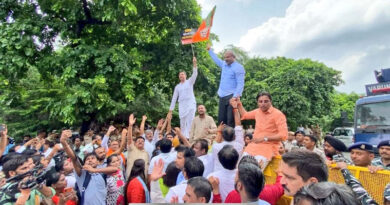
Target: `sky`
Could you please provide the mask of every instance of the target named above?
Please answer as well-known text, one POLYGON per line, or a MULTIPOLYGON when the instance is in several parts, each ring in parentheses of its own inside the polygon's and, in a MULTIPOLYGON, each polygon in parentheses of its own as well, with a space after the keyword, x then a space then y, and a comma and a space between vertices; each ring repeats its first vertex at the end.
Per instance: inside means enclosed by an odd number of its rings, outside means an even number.
POLYGON ((229 44, 242 48, 252 56, 267 57, 283 56, 295 59, 310 58, 342 72, 342 78, 345 83, 335 89, 347 93, 354 92, 361 94, 365 94, 365 85, 376 83, 374 71, 384 68, 390 68, 390 0, 384 0, 197 0, 202 9, 202 17, 205 18, 215 4, 217 7, 211 32, 219 36, 220 42, 214 42, 213 47, 216 51, 220 51, 229 44))

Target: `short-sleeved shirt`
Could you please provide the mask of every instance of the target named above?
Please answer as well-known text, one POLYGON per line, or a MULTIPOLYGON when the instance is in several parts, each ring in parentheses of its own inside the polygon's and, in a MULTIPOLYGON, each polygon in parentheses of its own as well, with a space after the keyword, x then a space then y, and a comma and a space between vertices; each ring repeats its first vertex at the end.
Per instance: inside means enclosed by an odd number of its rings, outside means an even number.
MULTIPOLYGON (((107 189, 106 182, 101 173, 90 173, 91 177, 91 178, 87 187, 85 191, 84 198, 84 204, 87 205, 105 205, 106 203, 107 189)), ((77 184, 79 190, 82 190, 83 184, 85 180, 87 171, 83 170, 82 171, 81 176, 78 176, 76 172, 75 174, 76 180, 76 186, 77 184)))
POLYGON ((140 150, 134 146, 134 143, 132 143, 129 148, 128 150, 127 157, 126 177, 127 179, 129 176, 135 160, 139 159, 143 159, 145 162, 145 176, 147 176, 148 169, 149 165, 149 154, 144 150, 140 150))
POLYGON ((278 150, 279 146, 282 141, 286 140, 288 135, 288 131, 286 119, 285 115, 279 110, 271 106, 266 112, 264 112, 258 108, 252 111, 246 113, 242 116, 242 120, 256 120, 255 128, 253 136, 254 139, 258 138, 262 139, 263 137, 272 136, 282 136, 282 139, 279 141, 270 141, 258 143, 250 143, 243 151, 253 156, 260 155, 270 159, 274 156, 279 155, 278 150))
POLYGON ((158 160, 162 159, 164 163, 164 167, 163 172, 165 172, 167 167, 171 162, 175 161, 176 157, 177 157, 177 153, 175 152, 171 152, 167 153, 162 153, 152 158, 149 166, 148 173, 148 174, 152 174, 153 169, 154 167, 154 163, 160 161, 158 160))

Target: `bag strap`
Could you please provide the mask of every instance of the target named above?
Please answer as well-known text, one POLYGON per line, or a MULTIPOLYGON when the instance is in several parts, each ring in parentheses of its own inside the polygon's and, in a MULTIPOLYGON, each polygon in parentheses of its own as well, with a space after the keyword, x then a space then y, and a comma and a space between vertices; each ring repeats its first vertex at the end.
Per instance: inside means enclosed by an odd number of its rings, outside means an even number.
POLYGON ((86 171, 86 174, 85 179, 83 183, 82 189, 80 190, 81 194, 80 205, 83 205, 84 203, 85 192, 87 188, 91 178, 91 174, 90 173, 86 171))

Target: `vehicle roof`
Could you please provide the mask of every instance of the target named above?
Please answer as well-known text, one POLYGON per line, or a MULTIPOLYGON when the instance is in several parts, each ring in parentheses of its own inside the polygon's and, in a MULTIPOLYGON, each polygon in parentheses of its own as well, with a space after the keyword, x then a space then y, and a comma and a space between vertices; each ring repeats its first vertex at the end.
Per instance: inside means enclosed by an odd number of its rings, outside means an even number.
POLYGON ((373 103, 382 102, 390 101, 390 94, 387 94, 383 95, 369 96, 361 98, 356 101, 356 105, 365 104, 373 103))

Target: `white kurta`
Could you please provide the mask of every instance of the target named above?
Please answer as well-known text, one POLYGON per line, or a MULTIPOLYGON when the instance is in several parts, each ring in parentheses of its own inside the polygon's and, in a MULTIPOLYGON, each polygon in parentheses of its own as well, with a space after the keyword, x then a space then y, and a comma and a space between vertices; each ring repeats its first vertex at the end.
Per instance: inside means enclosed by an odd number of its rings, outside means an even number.
POLYGON ((224 202, 228 194, 236 188, 234 188, 234 184, 235 176, 237 171, 236 169, 232 170, 223 169, 215 172, 213 172, 207 176, 207 179, 212 176, 218 178, 220 183, 219 185, 219 189, 221 196, 222 202, 224 202))
POLYGON ((245 143, 243 137, 243 130, 242 126, 236 126, 235 129, 235 140, 234 140, 230 142, 224 141, 220 143, 218 143, 214 142, 212 146, 212 153, 214 164, 214 172, 224 169, 218 158, 218 152, 226 145, 232 145, 236 150, 239 154, 241 157, 243 150, 243 148, 245 143))
POLYGON ((183 135, 187 138, 189 138, 189 132, 191 128, 192 121, 195 116, 196 108, 196 102, 193 90, 193 87, 197 77, 198 72, 196 67, 193 68, 193 73, 191 77, 183 83, 180 83, 175 86, 174 93, 171 101, 170 110, 174 110, 177 100, 179 103, 179 107, 180 127, 183 135))

